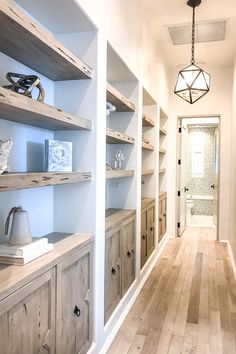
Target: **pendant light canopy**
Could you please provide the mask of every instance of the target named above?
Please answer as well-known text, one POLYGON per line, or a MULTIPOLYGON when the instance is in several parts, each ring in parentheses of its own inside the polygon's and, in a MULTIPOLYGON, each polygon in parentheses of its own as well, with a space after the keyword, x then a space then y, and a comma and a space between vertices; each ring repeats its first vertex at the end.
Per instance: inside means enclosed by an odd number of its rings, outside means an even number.
POLYGON ((192 27, 192 55, 190 65, 185 68, 178 73, 178 75, 174 93, 188 102, 192 104, 205 95, 209 91, 210 85, 210 75, 197 66, 195 64, 194 54, 195 32, 195 7, 199 6, 202 0, 188 0, 187 5, 193 8, 192 27))

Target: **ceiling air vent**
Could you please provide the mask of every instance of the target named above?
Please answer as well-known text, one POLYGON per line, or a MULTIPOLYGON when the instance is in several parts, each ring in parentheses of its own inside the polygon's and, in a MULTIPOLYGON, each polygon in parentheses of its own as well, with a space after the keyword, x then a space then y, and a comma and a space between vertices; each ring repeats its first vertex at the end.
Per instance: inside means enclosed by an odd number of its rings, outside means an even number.
MULTIPOLYGON (((227 20, 210 20, 212 21, 200 22, 196 23, 195 42, 201 43, 202 42, 207 42, 220 41, 225 40, 226 26, 227 20)), ((187 44, 191 43, 191 32, 192 26, 190 22, 186 24, 177 25, 173 25, 167 26, 172 40, 173 45, 187 44)))

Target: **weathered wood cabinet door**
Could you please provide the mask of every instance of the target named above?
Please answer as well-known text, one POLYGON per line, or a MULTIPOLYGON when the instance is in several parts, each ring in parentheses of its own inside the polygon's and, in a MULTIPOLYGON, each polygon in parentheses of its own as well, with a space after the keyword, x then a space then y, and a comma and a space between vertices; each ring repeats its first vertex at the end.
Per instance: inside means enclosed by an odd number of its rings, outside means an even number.
POLYGON ((91 343, 91 339, 92 311, 91 307, 92 261, 91 246, 88 245, 65 260, 57 266, 57 298, 58 302, 57 317, 57 354, 71 354, 86 353, 91 343))
POLYGON ((155 245, 155 229, 154 231, 155 223, 155 210, 154 206, 149 207, 146 212, 147 214, 147 253, 147 257, 149 257, 153 250, 155 245))
POLYGON ((135 229, 136 231, 135 224, 135 216, 126 221, 123 225, 122 246, 122 296, 124 295, 130 286, 133 282, 135 278, 135 229))
POLYGON ((147 214, 145 210, 141 215, 141 266, 142 268, 147 259, 147 214))
POLYGON ((55 269, 53 269, 40 276, 12 294, 0 302, 0 353, 3 354, 53 354, 55 353, 55 269))
POLYGON ((114 309, 117 305, 121 298, 121 272, 120 267, 121 249, 122 231, 122 227, 120 226, 106 233, 105 266, 105 322, 107 321, 114 309))
POLYGON ((160 241, 165 234, 166 232, 166 204, 167 200, 166 195, 159 200, 159 231, 158 240, 160 241))

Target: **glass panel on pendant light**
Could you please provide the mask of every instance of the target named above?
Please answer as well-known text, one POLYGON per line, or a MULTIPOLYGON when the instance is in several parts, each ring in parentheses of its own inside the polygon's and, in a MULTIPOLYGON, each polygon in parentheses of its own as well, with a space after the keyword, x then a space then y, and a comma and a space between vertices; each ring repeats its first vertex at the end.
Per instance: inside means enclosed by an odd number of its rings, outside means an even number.
POLYGON ((189 90, 184 90, 186 91, 183 91, 179 93, 177 94, 185 100, 190 101, 190 94, 189 90))
POLYGON ((188 88, 187 84, 183 77, 181 71, 178 76, 178 77, 175 90, 178 91, 184 90, 188 88))
POLYGON ((210 75, 204 71, 203 70, 203 74, 205 78, 207 84, 208 90, 210 86, 210 75))
POLYGON ((192 86, 192 90, 193 89, 207 90, 208 88, 207 83, 203 74, 203 72, 200 72, 199 76, 197 77, 192 86))
POLYGON ((191 86, 193 82, 196 78, 199 73, 199 69, 192 65, 183 70, 182 75, 183 73, 184 78, 188 84, 190 86, 191 86), (193 68, 191 71, 190 67, 194 67, 193 68))
POLYGON ((192 99, 192 103, 194 103, 196 101, 206 93, 208 91, 200 91, 196 89, 192 89, 191 92, 192 99))

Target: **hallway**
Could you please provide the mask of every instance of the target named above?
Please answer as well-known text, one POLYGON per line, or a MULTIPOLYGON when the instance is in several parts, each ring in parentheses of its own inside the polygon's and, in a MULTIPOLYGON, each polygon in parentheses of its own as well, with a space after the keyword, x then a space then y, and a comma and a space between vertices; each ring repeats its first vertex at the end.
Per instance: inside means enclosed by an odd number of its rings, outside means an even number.
POLYGON ((181 238, 171 239, 150 275, 113 342, 108 352, 110 354, 140 353, 147 354, 157 353, 162 354, 194 353, 201 354, 207 353, 214 354, 232 354, 236 352, 236 284, 225 244, 220 244, 215 241, 215 229, 188 228, 181 238))

